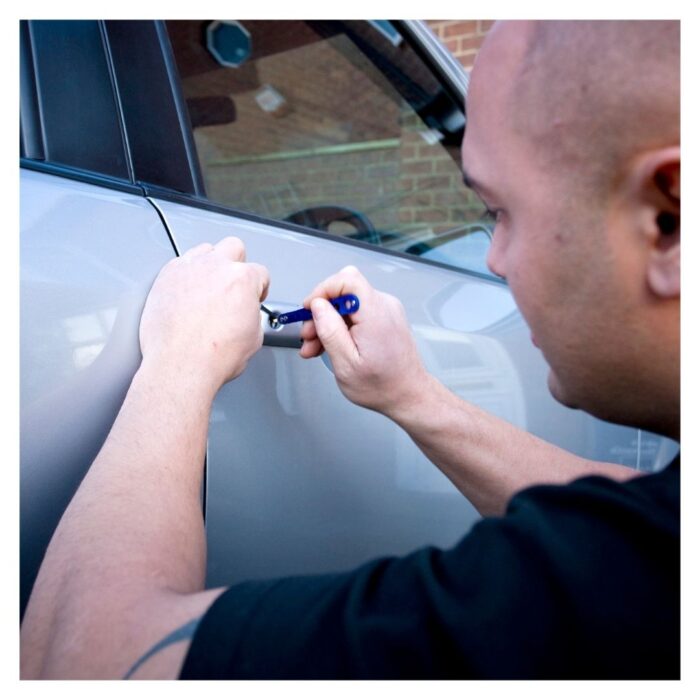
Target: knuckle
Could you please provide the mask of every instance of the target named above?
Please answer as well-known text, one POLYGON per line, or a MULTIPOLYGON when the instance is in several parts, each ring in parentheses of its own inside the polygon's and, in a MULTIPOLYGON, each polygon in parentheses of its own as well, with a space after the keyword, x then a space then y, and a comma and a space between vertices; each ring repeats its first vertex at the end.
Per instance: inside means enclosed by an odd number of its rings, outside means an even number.
POLYGON ((248 266, 252 274, 257 278, 263 279, 268 275, 268 271, 266 267, 258 263, 249 263, 248 266))
POLYGON ((219 252, 221 256, 226 258, 232 262, 244 261, 246 252, 244 244, 242 240, 234 236, 229 236, 220 240, 214 248, 219 252))
POLYGON ((341 271, 343 274, 349 277, 355 277, 360 276, 359 269, 354 265, 349 265, 344 267, 341 271))
POLYGON ((251 284, 257 284, 261 277, 260 271, 256 267, 249 264, 245 266, 244 272, 245 276, 247 282, 251 284))
POLYGON ((394 312, 401 310, 403 306, 400 300, 395 296, 391 294, 383 292, 379 292, 380 297, 389 309, 394 312))
POLYGON ((400 300, 395 296, 388 294, 388 301, 391 307, 395 310, 402 310, 403 306, 400 300))

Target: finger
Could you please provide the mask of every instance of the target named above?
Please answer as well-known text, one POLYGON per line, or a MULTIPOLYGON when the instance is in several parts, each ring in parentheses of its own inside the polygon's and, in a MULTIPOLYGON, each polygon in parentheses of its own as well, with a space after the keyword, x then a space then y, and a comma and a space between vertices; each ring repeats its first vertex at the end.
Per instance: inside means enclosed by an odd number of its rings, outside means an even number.
POLYGON ((247 266, 250 272, 255 275, 258 286, 257 291, 259 300, 262 301, 266 298, 269 290, 270 280, 268 269, 263 265, 256 263, 246 263, 247 266))
POLYGON ((312 340, 317 338, 317 334, 313 320, 303 322, 301 331, 299 336, 304 340, 312 340))
POLYGON ((214 249, 214 247, 211 243, 205 242, 191 248, 184 252, 180 257, 183 259, 190 259, 197 256, 207 253, 214 249))
MULTIPOLYGON (((354 294, 361 298, 370 294, 373 288, 361 272, 353 265, 348 265, 316 286, 312 292, 304 300, 304 305, 308 308, 311 301, 317 297, 321 297, 325 299, 332 299, 343 294, 354 294)), ((363 306, 360 301, 360 308, 363 306)))
POLYGON ((344 268, 318 285, 314 290, 304 301, 304 307, 310 308, 311 300, 320 298, 330 299, 347 294, 355 294, 360 301, 360 308, 349 316, 343 317, 350 326, 360 322, 367 318, 370 309, 373 305, 373 299, 376 295, 376 291, 358 269, 352 265, 344 268))
POLYGON ((316 298, 311 301, 311 310, 318 338, 333 361, 337 358, 342 358, 349 362, 358 351, 343 317, 339 315, 327 300, 320 298, 316 298))
POLYGON ((246 258, 245 245, 239 238, 231 236, 221 240, 213 247, 216 252, 222 254, 233 262, 245 262, 246 258))
POLYGON ((316 338, 312 340, 305 340, 299 352, 300 356, 305 359, 309 359, 321 355, 324 349, 319 339, 316 338))

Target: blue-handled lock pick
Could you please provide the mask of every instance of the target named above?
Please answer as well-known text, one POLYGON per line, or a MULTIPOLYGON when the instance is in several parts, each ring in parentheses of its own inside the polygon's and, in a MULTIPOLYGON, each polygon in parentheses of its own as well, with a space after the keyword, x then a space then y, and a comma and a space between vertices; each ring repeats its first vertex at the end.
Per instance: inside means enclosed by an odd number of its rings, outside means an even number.
MULTIPOLYGON (((358 310, 360 306, 359 297, 349 294, 328 300, 340 315, 346 315, 354 313, 358 310)), ((280 314, 275 320, 279 324, 283 325, 312 319, 311 311, 304 308, 280 314)))

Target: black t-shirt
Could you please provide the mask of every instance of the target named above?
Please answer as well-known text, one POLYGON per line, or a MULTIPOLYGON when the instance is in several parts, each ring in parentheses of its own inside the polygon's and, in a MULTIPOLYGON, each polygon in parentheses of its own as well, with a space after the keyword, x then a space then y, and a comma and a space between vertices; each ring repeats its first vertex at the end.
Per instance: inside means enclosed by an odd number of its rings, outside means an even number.
POLYGON ((676 679, 680 674, 680 458, 662 472, 619 483, 600 477, 585 477, 565 486, 537 486, 513 496, 505 516, 484 518, 450 551, 426 548, 400 558, 382 558, 347 574, 294 577, 264 582, 247 582, 230 587, 213 603, 198 628, 181 671, 181 678, 240 679, 487 679, 571 678, 676 679))

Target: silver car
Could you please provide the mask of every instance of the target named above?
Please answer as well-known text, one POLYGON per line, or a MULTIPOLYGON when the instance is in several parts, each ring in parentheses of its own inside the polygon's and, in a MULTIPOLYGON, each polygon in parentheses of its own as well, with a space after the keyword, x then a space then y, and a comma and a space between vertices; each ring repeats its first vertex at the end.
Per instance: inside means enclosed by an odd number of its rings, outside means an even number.
MULTIPOLYGON (((21 34, 21 607, 23 611, 46 546, 61 515, 109 431, 139 361, 138 324, 144 301, 157 272, 169 259, 196 244, 234 234, 245 242, 249 259, 267 265, 272 279, 267 305, 279 311, 295 308, 319 281, 348 264, 356 265, 373 285, 402 299, 426 367, 456 394, 541 437, 583 456, 652 471, 668 463, 678 445, 658 436, 605 423, 556 404, 547 392, 545 365, 504 281, 492 275, 484 265, 492 228, 482 206, 461 182, 459 146, 464 129, 465 72, 420 21, 22 21, 21 34)), ((381 555, 404 553, 423 545, 451 546, 471 527, 478 513, 397 426, 380 415, 353 406, 340 395, 327 357, 304 362, 297 356, 299 325, 273 330, 262 313, 266 341, 243 375, 220 391, 211 418, 202 502, 209 544, 208 587, 250 578, 341 570, 381 555)))

